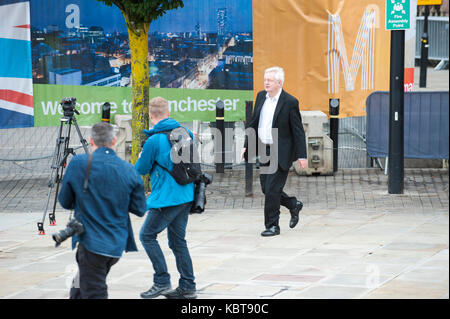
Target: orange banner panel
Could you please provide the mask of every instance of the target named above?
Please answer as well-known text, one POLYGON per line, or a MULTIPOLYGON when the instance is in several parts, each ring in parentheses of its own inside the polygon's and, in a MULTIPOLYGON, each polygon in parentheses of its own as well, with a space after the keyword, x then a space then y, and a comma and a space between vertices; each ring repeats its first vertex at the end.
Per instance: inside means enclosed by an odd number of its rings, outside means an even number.
POLYGON ((417 5, 442 5, 442 0, 417 0, 417 5))
POLYGON ((254 94, 263 89, 264 69, 275 65, 283 67, 285 71, 285 80, 284 89, 299 99, 301 110, 321 110, 328 115, 329 109, 328 102, 330 98, 340 98, 340 117, 357 116, 365 116, 365 102, 368 95, 376 90, 389 90, 390 48, 390 32, 384 30, 385 10, 385 0, 342 0, 338 1, 326 0, 305 1, 301 0, 253 0, 254 62, 254 94))

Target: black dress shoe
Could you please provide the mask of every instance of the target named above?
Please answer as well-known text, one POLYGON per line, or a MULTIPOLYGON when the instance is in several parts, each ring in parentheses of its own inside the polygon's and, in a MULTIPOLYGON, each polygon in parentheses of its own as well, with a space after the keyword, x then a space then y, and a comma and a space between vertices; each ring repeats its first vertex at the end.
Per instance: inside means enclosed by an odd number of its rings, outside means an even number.
POLYGON ((297 201, 297 202, 296 206, 292 209, 290 211, 291 217, 289 225, 290 228, 294 228, 297 224, 299 220, 299 213, 303 206, 303 204, 301 201, 297 201))
POLYGON ((280 227, 278 226, 273 226, 265 230, 260 235, 265 237, 279 235, 280 233, 280 227))

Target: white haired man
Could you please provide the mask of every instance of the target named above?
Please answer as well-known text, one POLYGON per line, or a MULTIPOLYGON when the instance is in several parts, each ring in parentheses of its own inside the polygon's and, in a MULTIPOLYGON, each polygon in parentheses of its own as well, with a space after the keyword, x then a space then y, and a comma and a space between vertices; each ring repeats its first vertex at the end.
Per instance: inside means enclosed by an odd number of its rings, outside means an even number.
POLYGON ((307 165, 307 158, 305 136, 299 109, 299 103, 297 99, 282 89, 284 81, 284 70, 280 67, 272 67, 265 70, 264 79, 264 90, 259 92, 256 99, 252 118, 246 128, 253 128, 257 139, 253 141, 246 140, 242 154, 248 159, 249 143, 257 143, 258 154, 268 156, 268 161, 263 165, 275 167, 272 171, 261 171, 260 180, 262 191, 265 195, 264 214, 265 229, 260 235, 265 236, 272 236, 280 234, 279 220, 280 216, 280 205, 287 207, 291 215, 289 226, 293 228, 297 225, 299 218, 299 212, 304 205, 294 197, 288 196, 283 190, 292 162, 297 160, 303 170, 307 165))

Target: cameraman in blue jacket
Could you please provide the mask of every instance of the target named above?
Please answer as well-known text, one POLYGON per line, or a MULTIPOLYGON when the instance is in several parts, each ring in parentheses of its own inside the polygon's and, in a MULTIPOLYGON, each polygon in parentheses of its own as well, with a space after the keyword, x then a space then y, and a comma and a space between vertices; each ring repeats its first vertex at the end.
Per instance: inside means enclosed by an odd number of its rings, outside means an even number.
POLYGON ((172 170, 173 164, 170 156, 171 145, 166 135, 157 133, 172 130, 181 126, 177 121, 169 117, 168 101, 160 97, 149 100, 149 112, 150 120, 154 127, 150 130, 143 130, 149 136, 145 144, 135 167, 137 171, 142 175, 150 174, 151 180, 151 193, 148 198, 146 207, 149 211, 140 232, 140 239, 153 265, 154 271, 153 286, 147 291, 141 293, 141 298, 154 298, 162 295, 167 298, 180 299, 189 299, 196 298, 196 285, 194 281, 194 273, 191 259, 185 238, 189 213, 194 199, 194 183, 183 185, 178 184, 168 171, 172 170), (177 268, 180 275, 179 284, 176 289, 172 291, 170 278, 164 256, 157 240, 157 235, 167 228, 168 243, 175 256, 177 268))
POLYGON ((84 226, 84 232, 72 237, 72 250, 78 245, 76 255, 79 271, 79 288, 75 284, 70 291, 70 299, 104 299, 108 297, 106 281, 106 277, 110 269, 120 258, 124 251, 138 251, 134 238, 129 212, 142 217, 145 213, 145 193, 143 181, 132 165, 119 158, 111 148, 115 143, 117 139, 114 135, 113 127, 109 123, 101 122, 92 127, 90 142, 92 150, 92 159, 86 192, 83 192, 88 162, 88 154, 77 155, 72 158, 62 181, 58 199, 62 207, 66 209, 75 209, 74 217, 84 226))

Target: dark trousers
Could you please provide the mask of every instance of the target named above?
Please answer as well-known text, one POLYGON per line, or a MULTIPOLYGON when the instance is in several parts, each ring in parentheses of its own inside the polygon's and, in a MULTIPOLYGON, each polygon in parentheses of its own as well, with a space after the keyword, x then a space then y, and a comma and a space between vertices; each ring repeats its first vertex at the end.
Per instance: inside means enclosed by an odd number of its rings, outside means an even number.
POLYGON ((70 290, 70 299, 107 299, 108 297, 106 278, 112 266, 120 260, 117 258, 109 257, 93 253, 86 249, 82 244, 78 243, 78 246, 76 254, 76 258, 78 265, 78 278, 75 279, 70 290))
MULTIPOLYGON (((287 180, 289 170, 283 170, 278 164, 277 170, 271 174, 260 174, 261 189, 265 196, 264 213, 264 221, 266 229, 267 229, 273 226, 279 226, 280 206, 281 205, 289 209, 295 208, 297 201, 296 197, 289 197, 283 190, 287 180)), ((266 154, 269 155, 269 147, 264 146, 266 149, 266 154)), ((261 165, 262 166, 270 166, 270 160, 269 162, 261 165)))

